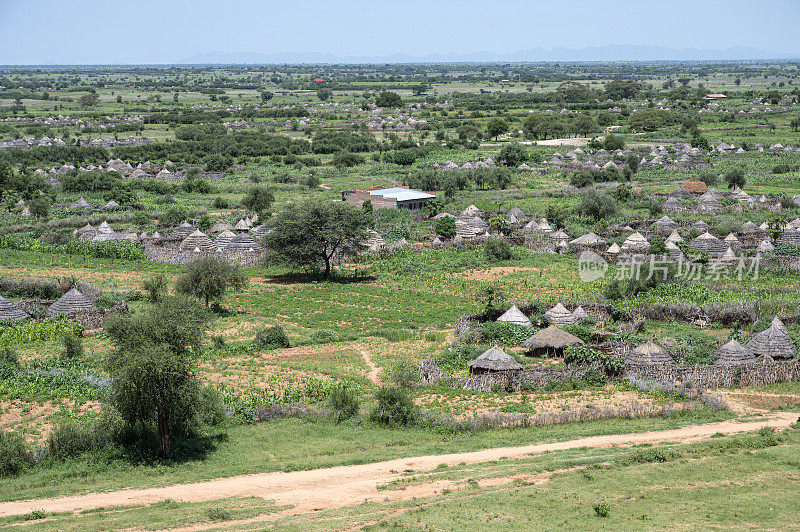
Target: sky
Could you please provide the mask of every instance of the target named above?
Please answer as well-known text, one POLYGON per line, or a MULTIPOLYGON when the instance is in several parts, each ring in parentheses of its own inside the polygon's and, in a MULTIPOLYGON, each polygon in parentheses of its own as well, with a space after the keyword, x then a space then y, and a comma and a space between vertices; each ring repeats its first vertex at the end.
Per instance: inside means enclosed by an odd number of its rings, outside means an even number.
POLYGON ((679 48, 723 49, 739 45, 800 56, 800 39, 796 39, 800 17, 800 0, 571 0, 567 1, 479 0, 262 0, 0 0, 0 64, 120 64, 175 63, 201 53, 216 52, 284 53, 321 52, 344 56, 375 56, 402 53, 420 56, 431 53, 511 52, 536 48, 580 48, 613 44, 652 45, 679 48))

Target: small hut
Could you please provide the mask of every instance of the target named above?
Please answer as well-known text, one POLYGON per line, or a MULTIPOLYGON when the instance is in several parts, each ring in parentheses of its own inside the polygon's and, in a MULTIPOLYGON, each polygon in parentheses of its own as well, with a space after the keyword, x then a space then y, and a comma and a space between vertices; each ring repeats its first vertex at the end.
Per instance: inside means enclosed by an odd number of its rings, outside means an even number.
POLYGON ((586 247, 593 248, 606 245, 606 240, 601 237, 593 232, 591 232, 586 234, 571 241, 570 245, 578 247, 586 247))
POLYGON ((257 243, 249 233, 245 232, 236 235, 232 239, 225 247, 222 251, 226 252, 252 252, 261 251, 262 247, 257 243))
POLYGON ((774 247, 769 241, 765 240, 758 245, 757 251, 762 253, 774 251, 774 247))
POLYGON ((552 324, 558 327, 575 323, 572 313, 564 307, 561 303, 557 303, 554 307, 545 312, 545 314, 550 320, 552 324))
POLYGON ((691 228, 696 229, 703 232, 708 232, 711 228, 711 226, 705 222, 701 220, 692 224, 691 228))
POLYGON ((673 220, 668 216, 665 215, 654 223, 654 227, 656 231, 668 233, 675 230, 679 227, 678 223, 673 220))
POLYGON ((178 240, 182 241, 191 234, 198 230, 194 226, 189 223, 185 221, 175 229, 169 236, 170 239, 178 240))
POLYGON ((78 240, 83 241, 90 241, 97 233, 97 229, 92 226, 93 225, 86 223, 88 224, 74 231, 74 235, 78 240))
POLYGON ((637 231, 630 235, 623 243, 621 247, 622 251, 639 252, 647 252, 650 248, 650 244, 642 234, 637 231))
POLYGON ((228 230, 224 230, 224 231, 218 234, 214 241, 217 248, 221 249, 228 245, 231 241, 236 235, 232 231, 228 230))
POLYGON ((239 220, 234 227, 234 230, 239 231, 248 231, 252 225, 249 221, 248 217, 243 219, 239 220))
POLYGON ((689 191, 682 187, 678 187, 668 194, 669 197, 675 198, 688 197, 692 197, 692 195, 689 191))
POLYGON ((87 200, 81 197, 68 207, 71 210, 91 210, 92 206, 87 200))
POLYGON ((667 242, 680 242, 684 241, 683 237, 679 234, 677 230, 673 230, 670 234, 666 239, 667 242))
POLYGON ((621 250, 620 246, 616 243, 612 243, 606 251, 607 254, 615 255, 620 254, 621 250))
POLYGON ((724 253, 728 247, 727 245, 715 236, 707 232, 694 239, 689 245, 690 250, 703 250, 712 255, 720 255, 724 253))
POLYGON ((75 288, 72 288, 49 307, 46 312, 48 315, 63 314, 71 318, 80 314, 95 314, 99 312, 95 305, 91 302, 79 291, 75 288))
POLYGON ((468 364, 470 374, 500 373, 515 373, 523 370, 523 366, 512 357, 497 346, 495 346, 477 357, 468 364))
POLYGON ((657 364, 659 365, 674 364, 672 357, 663 349, 652 341, 648 341, 631 351, 626 358, 626 362, 633 364, 657 364))
POLYGON ((510 308, 499 317, 496 321, 506 323, 511 323, 524 326, 528 328, 532 327, 532 323, 519 309, 514 303, 510 308))
POLYGON ((0 296, 0 321, 17 321, 27 319, 30 317, 27 313, 22 310, 15 304, 4 297, 0 296))
POLYGON ((792 341, 787 329, 781 320, 776 316, 772 321, 770 327, 754 335, 746 347, 757 357, 765 355, 775 359, 790 359, 794 357, 795 353, 795 349, 792 341))
POLYGON ((572 317, 577 324, 581 319, 587 318, 589 317, 588 313, 584 310, 582 306, 578 306, 572 313, 572 317))
POLYGON ((218 248, 211 239, 207 235, 200 231, 196 230, 184 239, 181 243, 179 249, 184 252, 212 252, 218 248))
POLYGON ((683 204, 677 199, 673 197, 669 197, 663 204, 663 210, 667 212, 679 212, 684 210, 683 204))
POLYGON ((231 231, 234 227, 226 220, 222 219, 218 221, 210 228, 209 233, 212 234, 221 233, 225 231, 231 231))
POLYGON ((526 340, 523 344, 527 349, 527 353, 533 356, 564 356, 564 351, 567 347, 583 345, 584 343, 581 339, 552 325, 539 331, 531 337, 526 340))
POLYGON ((732 339, 715 351, 716 360, 714 362, 715 365, 742 365, 756 362, 756 356, 749 350, 737 341, 732 339))

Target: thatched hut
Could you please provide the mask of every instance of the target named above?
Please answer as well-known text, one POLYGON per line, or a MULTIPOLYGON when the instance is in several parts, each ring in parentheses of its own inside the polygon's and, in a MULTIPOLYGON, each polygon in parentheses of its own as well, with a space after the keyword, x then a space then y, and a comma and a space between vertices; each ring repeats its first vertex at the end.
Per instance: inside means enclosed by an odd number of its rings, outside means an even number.
POLYGON ((587 318, 590 316, 589 315, 582 306, 578 306, 572 313, 572 317, 577 324, 581 319, 587 318))
POLYGON ((572 240, 570 243, 570 245, 578 247, 582 247, 593 248, 603 246, 606 244, 606 240, 601 237, 593 232, 591 232, 572 240))
POLYGON ((694 223, 691 227, 692 229, 696 229, 699 231, 704 232, 708 232, 712 227, 704 221, 700 220, 700 221, 694 223))
POLYGON ((15 304, 4 297, 0 296, 0 321, 17 321, 27 319, 30 317, 26 312, 22 310, 15 304))
POLYGON ((680 242, 684 241, 683 237, 679 234, 677 230, 673 230, 670 234, 666 239, 667 242, 680 242))
POLYGON ((572 313, 564 307, 561 303, 558 303, 553 307, 544 313, 550 320, 552 324, 558 327, 575 323, 572 313))
POLYGON ((223 252, 252 252, 261 251, 262 247, 257 243, 249 233, 244 232, 238 234, 223 248, 223 252))
POLYGON ((651 245, 643 235, 637 231, 630 235, 623 243, 621 247, 622 251, 639 252, 644 253, 650 250, 651 245))
POLYGON ((249 219, 245 217, 246 218, 243 218, 237 222, 233 229, 236 231, 248 231, 252 226, 252 224, 249 219))
POLYGON ((612 243, 608 248, 606 251, 607 254, 616 255, 618 255, 621 251, 621 250, 620 246, 616 243, 612 243))
POLYGON ((496 321, 506 323, 511 323, 530 328, 532 325, 531 321, 523 314, 514 303, 510 308, 499 317, 496 321))
POLYGON ((652 341, 648 341, 629 352, 626 358, 626 362, 632 364, 657 364, 661 365, 670 364, 674 364, 673 358, 663 349, 652 341))
POLYGON ((757 357, 765 354, 773 359, 790 359, 794 357, 795 353, 795 349, 787 328, 779 318, 775 317, 772 321, 770 327, 754 335, 746 347, 757 357))
POLYGON ((714 362, 715 365, 742 365, 756 362, 756 356, 750 350, 743 346, 737 341, 732 339, 714 352, 716 359, 714 362))
POLYGON ((71 210, 91 210, 92 206, 87 200, 81 197, 73 203, 68 207, 71 210))
POLYGON ((697 211, 701 213, 715 213, 723 210, 723 205, 717 200, 713 198, 706 198, 698 203, 697 211))
POLYGON ((497 346, 492 347, 477 357, 468 364, 470 374, 501 373, 515 373, 523 370, 523 366, 512 357, 497 346))
POLYGON ((233 225, 228 222, 227 220, 221 219, 212 226, 209 231, 210 234, 214 234, 221 233, 225 231, 230 231, 233 229, 233 225))
POLYGON ((185 221, 177 227, 169 236, 169 239, 182 241, 191 234, 198 230, 194 226, 189 223, 185 221))
POLYGON ((682 203, 677 199, 673 197, 669 197, 664 203, 662 207, 664 211, 669 212, 680 212, 685 209, 682 203))
POLYGON ((236 235, 231 230, 225 230, 217 235, 214 241, 217 248, 221 249, 228 245, 231 241, 236 235))
POLYGON ((91 302, 79 291, 75 288, 72 288, 49 307, 46 312, 48 315, 63 314, 69 317, 73 317, 80 314, 95 314, 100 312, 92 302, 91 302))
POLYGON ((690 192, 684 188, 679 186, 667 195, 670 197, 675 198, 688 197, 688 198, 692 197, 692 196, 691 192, 690 192))
POLYGON ((768 240, 764 240, 758 245, 757 250, 757 251, 762 253, 774 251, 774 247, 768 240))
POLYGON ((728 247, 723 241, 708 232, 707 232, 694 239, 689 245, 690 250, 703 250, 712 255, 720 255, 724 253, 728 247))
POLYGON ((539 331, 531 337, 526 340, 523 344, 527 349, 527 353, 533 356, 564 356, 564 351, 567 347, 583 345, 584 343, 581 339, 552 325, 539 331))
POLYGON ((97 233, 97 229, 92 226, 93 225, 87 223, 87 225, 75 230, 73 234, 78 240, 83 241, 90 241, 97 233))
POLYGON ((199 230, 196 230, 185 238, 180 244, 179 249, 184 252, 212 252, 218 248, 211 239, 204 233, 199 230))
POLYGON ((679 227, 679 224, 673 220, 668 216, 665 215, 653 224, 655 229, 660 232, 668 233, 675 230, 679 227))

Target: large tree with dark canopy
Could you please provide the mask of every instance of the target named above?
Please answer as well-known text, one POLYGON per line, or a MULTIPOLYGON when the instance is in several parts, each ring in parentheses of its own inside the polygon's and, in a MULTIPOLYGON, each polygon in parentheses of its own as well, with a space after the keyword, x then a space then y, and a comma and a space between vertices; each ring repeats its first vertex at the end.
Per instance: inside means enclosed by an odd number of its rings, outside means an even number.
POLYGON ((312 267, 323 266, 325 280, 330 276, 332 260, 337 253, 344 251, 356 252, 365 249, 364 242, 367 238, 367 230, 372 226, 372 219, 368 213, 342 202, 330 202, 317 199, 308 199, 301 202, 289 205, 278 215, 273 218, 267 223, 275 229, 264 237, 263 242, 269 253, 268 258, 272 261, 295 267, 312 267))

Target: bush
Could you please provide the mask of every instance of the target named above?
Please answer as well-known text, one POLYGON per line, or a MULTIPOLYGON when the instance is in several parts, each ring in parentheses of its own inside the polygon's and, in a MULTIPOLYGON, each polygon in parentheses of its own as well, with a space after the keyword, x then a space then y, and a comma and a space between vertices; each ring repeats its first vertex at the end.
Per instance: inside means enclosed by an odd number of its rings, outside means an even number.
POLYGON ((10 477, 18 474, 27 467, 31 466, 34 462, 32 453, 22 435, 12 432, 0 432, 0 477, 10 477))
POLYGON ((583 198, 580 205, 576 209, 577 214, 591 218, 596 221, 603 219, 608 219, 616 215, 618 211, 618 204, 612 197, 606 194, 599 194, 594 191, 589 191, 583 198))
POLYGON ((499 152, 498 160, 507 166, 515 167, 528 160, 528 154, 525 147, 516 142, 512 142, 512 143, 504 145, 499 152))
POLYGON ((611 506, 607 503, 602 502, 594 504, 593 508, 597 517, 606 518, 610 514, 611 506))
POLYGON ((165 275, 160 274, 144 281, 142 285, 143 288, 148 294, 149 301, 154 303, 158 302, 166 291, 167 287, 167 281, 165 275))
POLYGON ((216 426, 220 424, 225 420, 226 412, 222 394, 216 389, 207 385, 201 389, 197 408, 198 416, 198 420, 202 425, 209 426, 216 426))
POLYGON ((416 408, 409 394, 403 389, 396 387, 382 387, 376 393, 375 397, 377 402, 370 415, 370 420, 379 424, 391 426, 406 426, 415 422, 417 417, 416 408))
POLYGON ((255 347, 261 349, 273 349, 286 348, 290 347, 290 342, 284 330, 279 326, 278 325, 259 331, 256 335, 254 342, 255 347))
POLYGON ((233 518, 232 514, 229 510, 222 508, 209 508, 206 510, 206 514, 209 520, 214 521, 227 521, 233 518))
POLYGON ((56 460, 64 460, 68 458, 74 458, 89 452, 96 452, 110 443, 110 433, 105 425, 90 423, 83 423, 79 425, 71 421, 55 426, 55 428, 48 437, 46 446, 50 457, 56 460))
POLYGON ((7 346, 0 348, 0 379, 6 379, 12 377, 17 371, 19 367, 18 354, 14 350, 7 346))
POLYGON ((224 209, 229 207, 229 203, 228 200, 220 196, 217 196, 213 201, 212 206, 215 208, 220 209, 224 209))
POLYGON ((449 217, 444 217, 439 219, 435 223, 435 228, 436 234, 444 238, 450 239, 455 237, 456 233, 456 229, 455 220, 449 217))
POLYGON ((76 359, 82 357, 84 353, 84 349, 81 340, 72 334, 67 332, 62 338, 63 351, 62 352, 62 358, 67 359, 76 359))
POLYGON ((625 142, 623 138, 619 136, 612 134, 608 134, 605 138, 603 142, 603 147, 608 151, 622 150, 625 146, 625 142))
POLYGON ((333 165, 338 168, 349 168, 355 166, 364 162, 364 158, 357 154, 343 151, 336 153, 333 159, 333 165))
POLYGON ((310 339, 313 343, 321 344, 326 343, 336 342, 340 339, 339 335, 335 331, 326 329, 320 329, 311 334, 310 339))
POLYGON ((484 257, 491 262, 513 259, 513 255, 510 244, 506 241, 495 238, 488 238, 484 245, 484 257))
POLYGON ((513 323, 508 323, 492 321, 483 323, 480 328, 480 341, 485 344, 493 344, 507 346, 517 346, 523 343, 532 334, 530 329, 522 325, 513 323))
POLYGON ((399 362, 391 368, 390 375, 390 379, 393 384, 402 388, 409 388, 417 382, 418 378, 417 368, 412 364, 408 362, 399 362))
POLYGON ((357 415, 360 407, 359 401, 356 395, 353 391, 343 388, 336 388, 331 392, 329 400, 330 405, 335 415, 336 421, 340 423, 357 415))

